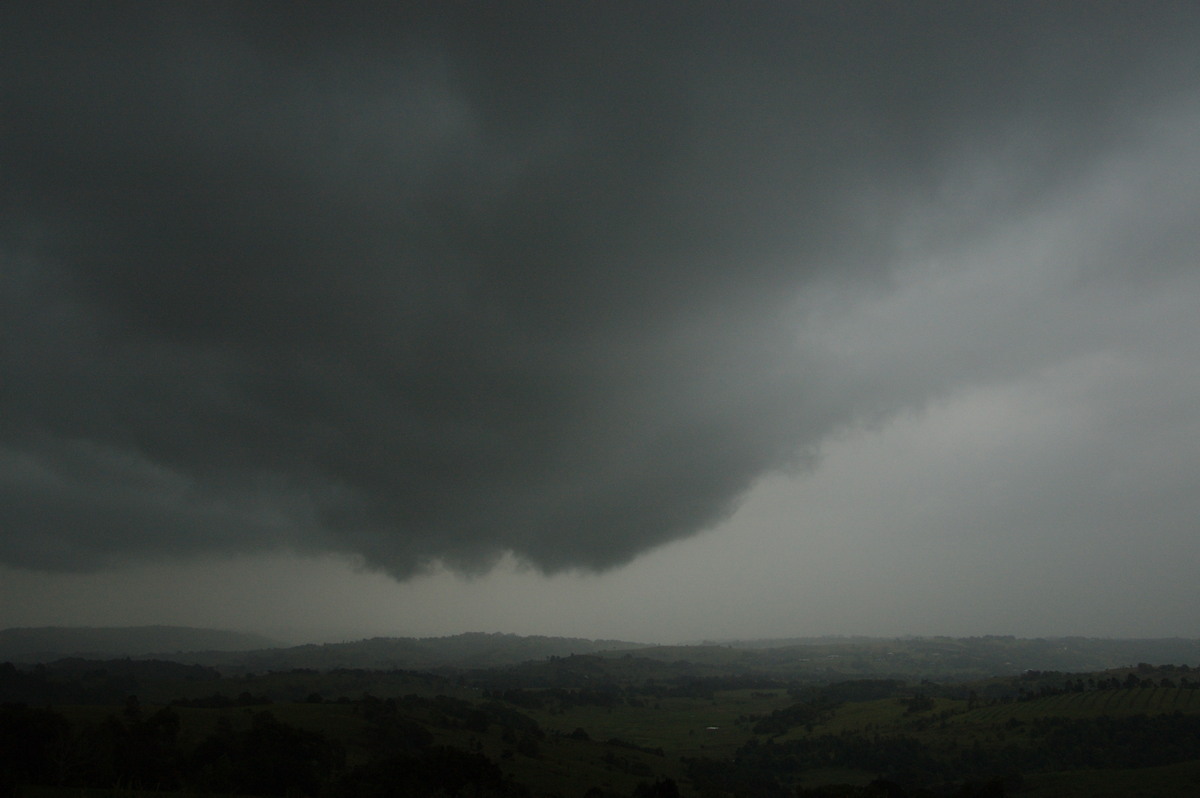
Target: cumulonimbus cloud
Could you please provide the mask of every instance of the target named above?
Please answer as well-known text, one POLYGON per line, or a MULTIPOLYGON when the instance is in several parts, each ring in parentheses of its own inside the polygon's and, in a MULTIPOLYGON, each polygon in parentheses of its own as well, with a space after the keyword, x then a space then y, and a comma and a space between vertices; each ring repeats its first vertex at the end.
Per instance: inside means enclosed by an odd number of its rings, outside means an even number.
POLYGON ((45 569, 92 569, 130 558, 283 547, 353 553, 401 577, 439 560, 467 570, 485 567, 506 550, 546 570, 608 567, 721 520, 760 475, 804 461, 831 432, 858 418, 914 404, 955 377, 910 384, 812 350, 799 338, 813 300, 893 291, 893 265, 924 245, 942 249, 1036 203, 1117 144, 1123 120, 1197 75, 1187 44, 1197 16, 1184 5, 1112 11, 1049 3, 1017 13, 1007 5, 928 8, 581 6, 358 10, 203 4, 162 7, 10 4, 2 14, 0 320, 0 560, 45 569), (1016 168, 985 190, 954 194, 955 179, 990 160, 1016 168))

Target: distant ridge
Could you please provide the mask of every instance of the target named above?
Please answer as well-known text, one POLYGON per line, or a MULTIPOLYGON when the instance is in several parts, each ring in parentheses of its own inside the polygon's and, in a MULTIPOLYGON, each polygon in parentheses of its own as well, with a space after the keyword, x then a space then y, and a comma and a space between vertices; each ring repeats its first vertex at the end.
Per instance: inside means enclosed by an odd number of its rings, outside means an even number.
POLYGON ((260 671, 302 669, 327 670, 343 668, 390 670, 475 669, 511 665, 553 657, 641 649, 647 644, 616 640, 601 640, 479 632, 428 638, 378 637, 351 642, 286 646, 261 635, 219 630, 166 626, 98 628, 82 627, 11 628, 0 631, 0 660, 21 664, 44 663, 69 658, 98 659, 127 658, 154 659, 219 667, 227 671, 260 671))
POLYGON ((695 675, 747 674, 836 679, 847 676, 897 678, 918 674, 959 679, 1018 673, 1025 671, 1084 672, 1134 666, 1141 663, 1200 666, 1200 639, 1017 638, 1012 636, 867 638, 863 637, 782 638, 668 646, 604 639, 573 638, 475 632, 441 637, 378 637, 349 642, 282 647, 264 636, 237 632, 166 626, 110 628, 29 628, 0 630, 0 661, 23 665, 73 659, 109 660, 113 659, 156 660, 216 668, 227 675, 297 670, 330 671, 346 669, 380 671, 466 672, 531 665, 550 669, 540 677, 544 683, 564 667, 591 667, 600 671, 637 668, 658 673, 660 664, 695 675))
POLYGON ((153 625, 129 627, 33 627, 0 629, 0 661, 25 662, 44 662, 67 657, 103 658, 120 657, 140 657, 192 651, 240 651, 269 648, 278 645, 277 641, 262 635, 241 632, 176 626, 153 625))
POLYGON ((394 637, 377 637, 354 642, 315 644, 265 650, 236 652, 194 652, 186 662, 219 667, 225 670, 282 670, 299 668, 321 670, 348 668, 387 670, 479 669, 510 665, 556 657, 648 648, 647 644, 616 640, 603 640, 475 632, 443 637, 416 638, 394 637))

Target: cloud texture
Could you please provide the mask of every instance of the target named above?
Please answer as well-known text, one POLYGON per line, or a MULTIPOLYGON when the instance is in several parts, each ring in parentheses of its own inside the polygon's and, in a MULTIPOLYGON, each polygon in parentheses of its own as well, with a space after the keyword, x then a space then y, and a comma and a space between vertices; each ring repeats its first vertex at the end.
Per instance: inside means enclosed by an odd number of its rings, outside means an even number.
MULTIPOLYGON (((1194 366, 1197 160, 1200 10, 1192 4, 543 4, 451 5, 9 4, 0 13, 0 375, 0 561, 47 570, 91 570, 137 558, 278 549, 349 553, 400 577, 438 561, 478 571, 507 551, 547 571, 610 567, 722 520, 763 474, 808 463, 831 435, 964 388, 1067 365, 1134 364, 1164 390, 1153 417, 1195 435, 1194 366)), ((1110 399, 1123 421, 1146 408, 1142 394, 1110 399)), ((1195 524, 1190 500, 1176 496, 1171 523, 1195 524)), ((1175 451, 1181 468, 1196 464, 1192 448, 1175 451)))

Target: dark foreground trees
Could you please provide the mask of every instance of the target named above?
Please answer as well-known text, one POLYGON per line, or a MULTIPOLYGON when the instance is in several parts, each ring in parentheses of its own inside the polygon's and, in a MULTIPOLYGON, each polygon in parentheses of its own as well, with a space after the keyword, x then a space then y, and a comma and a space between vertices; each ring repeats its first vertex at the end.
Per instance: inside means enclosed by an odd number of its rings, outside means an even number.
POLYGON ((300 795, 369 798, 388 796, 471 796, 481 798, 518 798, 528 793, 505 776, 497 764, 481 753, 431 743, 433 738, 421 727, 406 727, 394 718, 378 724, 392 746, 378 746, 369 762, 348 769, 343 748, 322 734, 283 723, 268 711, 255 712, 246 729, 235 732, 227 718, 220 719, 216 730, 191 747, 180 741, 180 717, 169 707, 143 717, 133 703, 124 712, 107 716, 103 721, 74 730, 64 716, 51 710, 14 705, 0 706, 0 796, 16 795, 20 785, 213 793, 264 796, 300 795))

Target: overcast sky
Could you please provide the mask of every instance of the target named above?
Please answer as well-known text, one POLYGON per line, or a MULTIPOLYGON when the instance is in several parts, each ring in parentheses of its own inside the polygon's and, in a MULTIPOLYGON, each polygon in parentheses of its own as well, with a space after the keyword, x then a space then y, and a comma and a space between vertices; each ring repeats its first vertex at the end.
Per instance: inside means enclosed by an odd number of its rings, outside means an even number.
POLYGON ((1200 636, 1200 4, 1043 2, 505 3, 487 4, 3 3, 0 21, 0 626, 173 623, 257 630, 300 639, 493 631, 659 641, 822 634, 1200 636))

